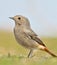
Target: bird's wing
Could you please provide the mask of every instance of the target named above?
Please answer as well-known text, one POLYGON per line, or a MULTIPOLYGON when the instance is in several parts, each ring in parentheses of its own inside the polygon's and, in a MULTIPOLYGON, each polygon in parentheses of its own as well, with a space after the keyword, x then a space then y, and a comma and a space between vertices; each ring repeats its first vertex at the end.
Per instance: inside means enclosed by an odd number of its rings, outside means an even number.
POLYGON ((32 39, 38 43, 39 44, 45 46, 45 44, 38 38, 38 34, 37 36, 36 33, 30 29, 27 33, 27 31, 25 31, 26 36, 32 39))

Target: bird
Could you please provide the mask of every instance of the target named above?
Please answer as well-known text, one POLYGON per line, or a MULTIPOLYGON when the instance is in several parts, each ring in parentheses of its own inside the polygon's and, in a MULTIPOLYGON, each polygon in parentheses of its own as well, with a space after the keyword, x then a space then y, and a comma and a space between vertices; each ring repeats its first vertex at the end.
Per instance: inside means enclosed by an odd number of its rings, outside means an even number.
POLYGON ((19 44, 26 48, 30 50, 30 51, 27 57, 28 57, 28 58, 32 56, 34 50, 37 49, 45 51, 51 55, 51 56, 56 57, 57 57, 57 55, 56 55, 49 50, 43 42, 38 36, 32 29, 29 21, 27 17, 20 15, 16 15, 13 17, 8 17, 13 20, 14 20, 15 24, 14 31, 14 33, 16 40, 18 43, 19 44))

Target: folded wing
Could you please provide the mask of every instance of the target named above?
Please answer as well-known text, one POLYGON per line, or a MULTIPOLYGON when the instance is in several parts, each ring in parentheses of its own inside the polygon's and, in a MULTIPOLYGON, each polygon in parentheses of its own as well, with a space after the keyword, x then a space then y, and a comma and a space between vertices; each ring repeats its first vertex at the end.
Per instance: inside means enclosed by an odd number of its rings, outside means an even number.
POLYGON ((46 47, 44 43, 38 38, 38 34, 37 36, 36 33, 32 31, 32 29, 29 30, 24 32, 26 35, 28 37, 37 42, 37 43, 46 47))

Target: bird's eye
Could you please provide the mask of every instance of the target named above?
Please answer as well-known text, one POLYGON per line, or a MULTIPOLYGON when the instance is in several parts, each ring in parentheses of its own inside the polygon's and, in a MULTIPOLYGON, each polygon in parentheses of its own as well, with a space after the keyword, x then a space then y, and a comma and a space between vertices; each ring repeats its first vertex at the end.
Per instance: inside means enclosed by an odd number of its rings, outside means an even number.
POLYGON ((20 20, 22 18, 19 17, 18 19, 20 20))

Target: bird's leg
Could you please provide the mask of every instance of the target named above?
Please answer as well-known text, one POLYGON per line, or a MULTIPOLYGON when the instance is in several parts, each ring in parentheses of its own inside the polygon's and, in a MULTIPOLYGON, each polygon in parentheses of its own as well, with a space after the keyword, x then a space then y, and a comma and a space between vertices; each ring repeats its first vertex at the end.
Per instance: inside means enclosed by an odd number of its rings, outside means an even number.
POLYGON ((28 55, 28 59, 30 57, 32 57, 33 49, 31 49, 28 55))

